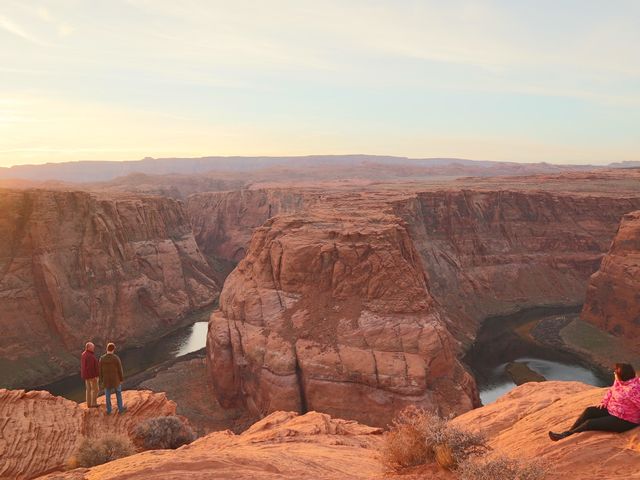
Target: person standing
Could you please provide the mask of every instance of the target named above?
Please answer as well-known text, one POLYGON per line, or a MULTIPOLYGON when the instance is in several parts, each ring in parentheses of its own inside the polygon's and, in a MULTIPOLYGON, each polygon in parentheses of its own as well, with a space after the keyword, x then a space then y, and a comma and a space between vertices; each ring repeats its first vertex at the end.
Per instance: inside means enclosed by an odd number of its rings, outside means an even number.
POLYGON ((88 408, 97 408, 98 385, 99 369, 99 363, 94 354, 95 346, 92 342, 87 342, 84 350, 81 356, 81 378, 85 381, 86 397, 86 403, 88 408))
POLYGON ((122 383, 124 379, 122 364, 120 359, 115 353, 115 344, 110 342, 107 346, 107 352, 100 358, 99 365, 99 370, 100 384, 104 387, 105 391, 106 409, 107 415, 110 415, 112 410, 111 399, 111 394, 115 391, 117 402, 118 410, 120 414, 124 413, 126 409, 123 404, 122 397, 122 383))

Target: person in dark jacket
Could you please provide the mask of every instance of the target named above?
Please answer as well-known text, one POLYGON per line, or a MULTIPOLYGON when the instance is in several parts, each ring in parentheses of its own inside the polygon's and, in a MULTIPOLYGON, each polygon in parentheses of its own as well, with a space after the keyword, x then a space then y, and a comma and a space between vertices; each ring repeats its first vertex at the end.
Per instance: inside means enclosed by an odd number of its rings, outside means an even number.
POLYGON ((86 342, 85 349, 81 356, 81 378, 85 381, 86 397, 87 408, 97 408, 98 385, 99 369, 99 363, 94 354, 95 347, 92 342, 86 342))
POLYGON ((107 346, 107 353, 100 358, 99 365, 99 372, 100 382, 105 390, 106 410, 108 415, 112 412, 111 400, 111 394, 115 391, 119 413, 123 414, 126 410, 123 404, 122 397, 122 383, 124 379, 122 364, 120 359, 115 353, 115 344, 110 342, 107 346))

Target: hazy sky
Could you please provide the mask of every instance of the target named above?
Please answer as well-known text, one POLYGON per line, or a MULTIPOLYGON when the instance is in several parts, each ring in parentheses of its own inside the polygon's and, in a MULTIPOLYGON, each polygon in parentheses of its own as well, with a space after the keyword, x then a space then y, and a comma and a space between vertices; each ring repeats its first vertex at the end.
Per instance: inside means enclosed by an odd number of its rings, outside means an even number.
POLYGON ((135 159, 147 156, 367 153, 430 157, 440 156, 498 160, 601 163, 640 158, 640 1, 530 0, 511 1, 307 0, 206 0, 58 0, 54 1, 0 0, 0 165, 86 159, 135 159))

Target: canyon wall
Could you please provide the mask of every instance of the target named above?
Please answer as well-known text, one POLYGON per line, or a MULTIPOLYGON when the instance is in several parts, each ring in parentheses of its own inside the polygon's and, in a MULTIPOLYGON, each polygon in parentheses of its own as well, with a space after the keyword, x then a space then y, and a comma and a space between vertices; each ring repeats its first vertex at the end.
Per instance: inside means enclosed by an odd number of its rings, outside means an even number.
POLYGON ((404 223, 381 202, 364 200, 357 194, 328 200, 301 213, 272 218, 255 231, 246 256, 227 279, 220 300, 220 310, 213 314, 209 326, 208 346, 210 370, 218 398, 223 406, 244 402, 252 413, 262 415, 278 410, 306 411, 315 410, 376 425, 386 425, 396 411, 411 403, 435 409, 445 414, 466 411, 479 403, 474 381, 457 359, 458 346, 446 329, 442 312, 429 293, 429 281, 404 223))
POLYGON ((585 304, 582 313, 582 318, 605 330, 629 340, 636 346, 640 346, 640 210, 628 214, 623 217, 617 233, 609 251, 603 260, 599 270, 591 277, 587 291, 585 304))
POLYGON ((510 191, 450 190, 407 193, 389 191, 327 192, 297 213, 275 216, 256 229, 245 257, 227 279, 220 300, 220 309, 211 316, 208 341, 208 359, 215 390, 222 405, 245 404, 253 414, 262 415, 281 409, 303 412, 313 409, 375 425, 384 425, 396 410, 409 402, 458 413, 478 404, 474 383, 458 360, 463 350, 458 341, 470 342, 482 319, 535 306, 577 305, 583 302, 588 278, 598 268, 623 214, 640 206, 640 198, 510 191))
POLYGON ((283 213, 290 213, 302 210, 307 206, 314 203, 320 198, 320 194, 287 189, 266 189, 252 190, 245 189, 225 192, 211 192, 192 195, 187 199, 187 208, 197 243, 213 267, 224 277, 229 273, 235 264, 244 257, 254 229, 260 226, 271 217, 283 213))
POLYGON ((83 192, 46 191, 42 190, 6 191, 0 192, 0 322, 3 334, 0 338, 0 385, 5 387, 28 386, 46 383, 78 370, 78 358, 86 341, 91 340, 100 346, 111 340, 123 347, 141 344, 178 326, 185 315, 214 301, 219 290, 211 269, 197 247, 186 212, 179 202, 159 197, 119 196, 102 197, 83 192))
POLYGON ((565 195, 542 192, 456 190, 419 193, 413 198, 396 202, 394 209, 407 223, 409 232, 421 257, 430 281, 430 292, 457 322, 451 328, 461 327, 467 334, 473 335, 479 321, 488 316, 511 313, 528 307, 548 305, 577 305, 583 302, 589 276, 595 272, 614 235, 621 216, 640 207, 640 197, 621 198, 575 194, 565 195))

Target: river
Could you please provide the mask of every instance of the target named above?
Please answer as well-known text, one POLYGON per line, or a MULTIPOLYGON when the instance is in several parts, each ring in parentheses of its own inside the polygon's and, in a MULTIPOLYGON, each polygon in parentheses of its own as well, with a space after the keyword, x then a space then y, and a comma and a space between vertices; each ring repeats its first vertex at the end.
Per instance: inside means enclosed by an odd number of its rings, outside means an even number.
POLYGON ((489 318, 484 321, 472 346, 464 358, 465 363, 470 366, 478 385, 481 400, 484 405, 491 403, 517 386, 506 370, 508 363, 515 362, 526 364, 529 369, 543 376, 548 380, 578 381, 596 386, 608 386, 612 380, 595 367, 590 365, 576 355, 547 346, 533 340, 526 333, 533 325, 544 318, 566 314, 573 314, 579 311, 579 307, 540 307, 509 315, 489 318))

